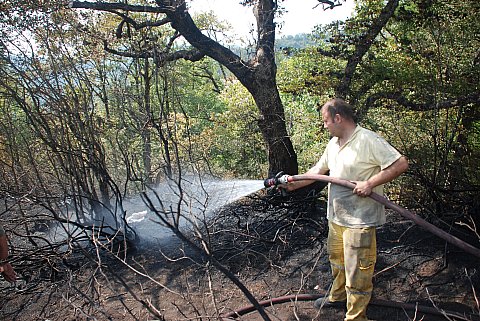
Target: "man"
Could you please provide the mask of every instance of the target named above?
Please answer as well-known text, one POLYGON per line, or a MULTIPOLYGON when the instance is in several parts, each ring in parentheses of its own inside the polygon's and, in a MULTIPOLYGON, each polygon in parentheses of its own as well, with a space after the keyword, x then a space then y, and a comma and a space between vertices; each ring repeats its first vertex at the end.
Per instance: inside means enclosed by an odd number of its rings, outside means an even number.
MULTIPOLYGON (((385 211, 383 205, 367 197, 373 192, 383 195, 383 184, 391 181, 407 170, 408 160, 376 133, 358 126, 351 106, 342 99, 336 98, 325 103, 320 110, 324 126, 333 137, 329 142, 322 156, 316 165, 309 170, 307 174, 324 174, 354 182, 356 185, 353 191, 337 185, 329 184, 328 194, 327 217, 329 224, 327 246, 333 277, 333 282, 328 298, 321 298, 314 303, 317 308, 325 305, 343 305, 347 308, 345 321, 355 320, 362 321, 367 320, 366 311, 373 289, 372 279, 376 260, 376 227, 385 223, 385 211)), ((308 185, 313 181, 297 181, 281 186, 289 191, 308 185)))
POLYGON ((0 273, 4 276, 5 280, 11 283, 15 282, 16 278, 16 275, 10 263, 6 262, 6 260, 8 257, 8 244, 6 235, 4 230, 2 226, 0 226, 0 273))

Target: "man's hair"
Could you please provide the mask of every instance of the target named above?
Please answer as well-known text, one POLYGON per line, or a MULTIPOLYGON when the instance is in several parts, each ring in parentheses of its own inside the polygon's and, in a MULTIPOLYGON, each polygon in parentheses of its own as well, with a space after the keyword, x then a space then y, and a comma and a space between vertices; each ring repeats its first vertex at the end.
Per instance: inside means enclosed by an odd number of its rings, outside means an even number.
POLYGON ((325 103, 323 106, 318 106, 317 110, 321 113, 322 108, 326 108, 326 109, 330 114, 332 118, 333 120, 336 114, 337 114, 341 116, 341 117, 352 121, 356 123, 357 119, 354 111, 351 105, 344 100, 340 98, 333 98, 325 103))

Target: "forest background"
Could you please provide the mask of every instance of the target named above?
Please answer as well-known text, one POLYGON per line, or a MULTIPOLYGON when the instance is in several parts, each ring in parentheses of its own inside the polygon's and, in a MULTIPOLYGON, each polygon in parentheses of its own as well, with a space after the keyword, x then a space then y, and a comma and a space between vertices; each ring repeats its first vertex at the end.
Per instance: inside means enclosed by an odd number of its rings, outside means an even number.
MULTIPOLYGON (((276 18, 281 18, 283 1, 241 1, 252 10, 256 23, 252 30, 253 42, 241 44, 221 35, 229 29, 228 21, 221 21, 211 12, 188 14, 188 3, 181 1, 67 2, 61 1, 23 1, 7 0, 0 5, 0 194, 3 204, 1 220, 10 238, 12 263, 29 289, 71 274, 81 268, 68 260, 81 256, 98 268, 91 274, 104 273, 101 256, 84 250, 85 241, 129 264, 127 252, 111 246, 118 235, 131 236, 124 200, 142 192, 147 205, 152 205, 147 194, 166 182, 173 181, 181 202, 192 177, 223 179, 262 179, 282 171, 291 174, 305 171, 317 161, 328 141, 316 108, 331 97, 343 97, 353 105, 363 126, 378 132, 409 158, 409 172, 388 186, 388 196, 445 230, 454 231, 470 242, 479 243, 480 139, 480 4, 475 0, 453 2, 444 0, 357 0, 354 13, 349 19, 316 26, 312 33, 275 39, 276 18), (44 234, 56 222, 65 225, 65 240, 52 240, 44 234)), ((214 260, 211 252, 212 232, 205 216, 200 222, 187 218, 180 205, 150 209, 158 214, 158 220, 182 238, 181 222, 186 221, 194 227, 193 244, 199 244, 199 251, 221 271, 221 263, 214 260)), ((333 10, 343 2, 318 0, 324 10, 333 10)), ((163 315, 151 303, 139 300, 155 316, 163 315)), ((97 289, 86 300, 91 306, 101 291, 97 289)), ((162 194, 157 192, 155 197, 162 201, 162 194)))

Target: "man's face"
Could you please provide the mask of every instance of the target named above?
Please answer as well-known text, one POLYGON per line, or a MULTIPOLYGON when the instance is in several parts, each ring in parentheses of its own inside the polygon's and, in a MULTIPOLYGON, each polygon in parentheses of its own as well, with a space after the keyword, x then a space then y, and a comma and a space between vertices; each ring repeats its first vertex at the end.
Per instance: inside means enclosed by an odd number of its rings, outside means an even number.
POLYGON ((338 136, 338 129, 339 124, 338 123, 339 117, 336 117, 339 115, 335 115, 335 118, 332 118, 330 113, 328 112, 327 108, 323 108, 322 107, 321 112, 324 128, 328 130, 331 136, 338 136))

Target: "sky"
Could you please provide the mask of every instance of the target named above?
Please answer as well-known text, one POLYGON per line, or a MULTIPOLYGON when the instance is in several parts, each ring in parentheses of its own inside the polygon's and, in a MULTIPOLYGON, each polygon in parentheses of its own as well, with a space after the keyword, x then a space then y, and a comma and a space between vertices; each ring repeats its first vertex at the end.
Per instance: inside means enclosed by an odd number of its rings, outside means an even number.
MULTIPOLYGON (((276 20, 277 24, 283 21, 281 28, 277 28, 277 36, 292 35, 300 33, 310 33, 317 24, 327 24, 332 21, 337 20, 344 20, 352 14, 354 7, 354 0, 348 0, 341 6, 336 7, 332 10, 324 10, 317 0, 286 0, 281 3, 287 11, 284 16, 276 20)), ((229 21, 235 33, 241 36, 248 36, 251 29, 255 22, 252 9, 239 4, 239 0, 189 0, 190 13, 213 10, 219 18, 229 21)))

